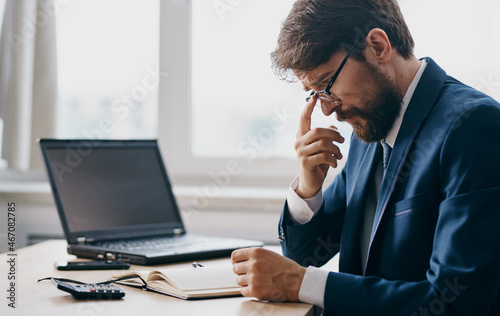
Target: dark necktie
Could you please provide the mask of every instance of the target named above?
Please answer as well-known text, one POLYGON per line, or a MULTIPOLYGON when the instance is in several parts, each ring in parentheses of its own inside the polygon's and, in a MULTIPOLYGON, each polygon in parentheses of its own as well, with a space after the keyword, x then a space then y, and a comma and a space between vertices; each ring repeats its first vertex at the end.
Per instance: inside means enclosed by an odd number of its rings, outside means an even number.
POLYGON ((383 151, 383 164, 385 170, 387 167, 390 156, 392 149, 385 141, 382 141, 383 151))
POLYGON ((371 181, 369 184, 363 217, 363 227, 361 233, 360 243, 362 264, 362 270, 365 271, 367 256, 374 219, 378 202, 378 196, 380 191, 381 183, 386 171, 392 148, 384 141, 381 142, 383 151, 382 162, 382 167, 380 164, 380 160, 378 160, 378 167, 375 165, 375 171, 371 181))

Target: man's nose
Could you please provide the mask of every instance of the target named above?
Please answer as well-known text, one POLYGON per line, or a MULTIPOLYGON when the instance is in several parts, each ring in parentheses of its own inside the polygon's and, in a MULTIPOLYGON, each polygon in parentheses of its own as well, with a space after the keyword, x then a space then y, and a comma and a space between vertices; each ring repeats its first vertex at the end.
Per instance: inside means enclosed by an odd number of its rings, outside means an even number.
POLYGON ((320 99, 321 109, 324 115, 326 116, 330 116, 336 109, 337 111, 338 106, 331 102, 326 101, 322 99, 320 99))

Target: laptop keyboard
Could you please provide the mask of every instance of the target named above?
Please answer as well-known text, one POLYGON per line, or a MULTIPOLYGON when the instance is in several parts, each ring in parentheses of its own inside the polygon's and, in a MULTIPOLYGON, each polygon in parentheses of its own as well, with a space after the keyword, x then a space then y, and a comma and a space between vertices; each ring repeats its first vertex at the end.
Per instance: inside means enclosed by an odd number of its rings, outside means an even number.
POLYGON ((115 250, 130 250, 128 251, 137 250, 160 249, 169 249, 183 247, 195 244, 203 243, 207 242, 211 239, 205 237, 185 236, 174 236, 172 237, 161 237, 147 238, 128 240, 120 240, 109 242, 98 242, 94 244, 97 246, 107 248, 115 250))

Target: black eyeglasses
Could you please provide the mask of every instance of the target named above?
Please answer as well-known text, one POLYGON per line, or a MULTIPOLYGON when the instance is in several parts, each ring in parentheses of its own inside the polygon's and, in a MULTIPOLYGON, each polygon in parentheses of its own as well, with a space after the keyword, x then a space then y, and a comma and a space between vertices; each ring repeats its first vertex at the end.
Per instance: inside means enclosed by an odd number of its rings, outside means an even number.
POLYGON ((354 42, 352 48, 348 52, 337 70, 324 90, 316 91, 313 90, 309 96, 306 99, 307 103, 314 94, 321 100, 335 105, 335 106, 339 106, 343 103, 338 97, 330 93, 330 89, 337 78, 339 74, 343 68, 349 57, 353 51, 361 37, 354 42))

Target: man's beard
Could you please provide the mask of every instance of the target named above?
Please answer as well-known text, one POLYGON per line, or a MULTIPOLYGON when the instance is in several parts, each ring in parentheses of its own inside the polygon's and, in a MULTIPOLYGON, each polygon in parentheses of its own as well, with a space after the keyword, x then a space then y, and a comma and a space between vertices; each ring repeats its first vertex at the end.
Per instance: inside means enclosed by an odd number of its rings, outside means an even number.
POLYGON ((352 124, 354 132, 358 138, 368 143, 384 140, 393 126, 395 121, 399 114, 402 106, 402 101, 403 97, 397 88, 395 82, 382 73, 377 69, 369 64, 366 64, 370 75, 375 86, 376 96, 371 96, 365 95, 363 99, 364 103, 362 108, 355 107, 351 107, 345 110, 336 111, 338 121, 345 121, 350 118, 357 117, 365 120, 366 124, 364 125, 357 123, 352 124))

